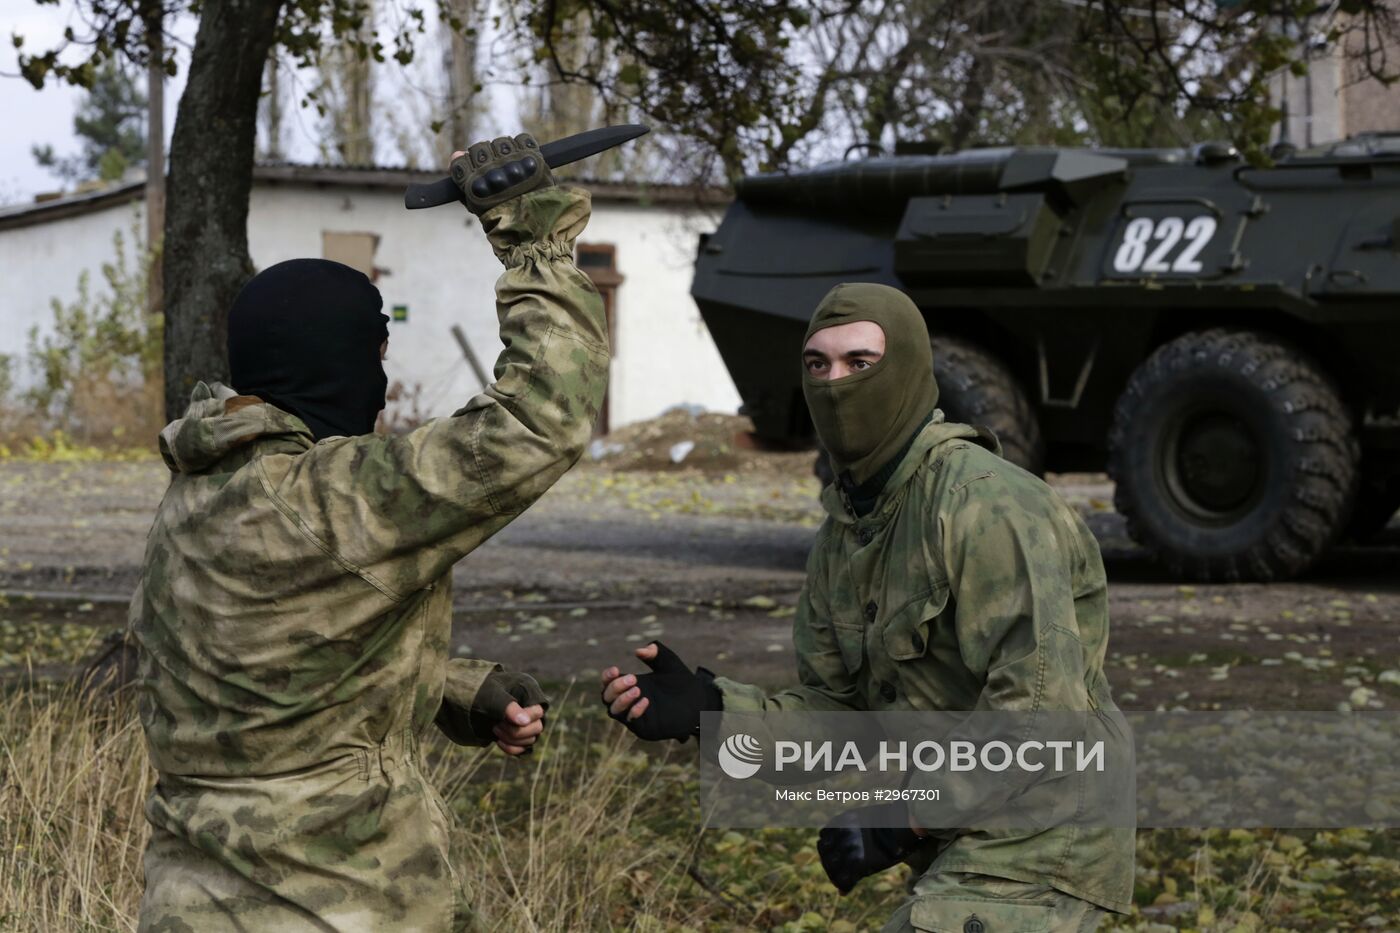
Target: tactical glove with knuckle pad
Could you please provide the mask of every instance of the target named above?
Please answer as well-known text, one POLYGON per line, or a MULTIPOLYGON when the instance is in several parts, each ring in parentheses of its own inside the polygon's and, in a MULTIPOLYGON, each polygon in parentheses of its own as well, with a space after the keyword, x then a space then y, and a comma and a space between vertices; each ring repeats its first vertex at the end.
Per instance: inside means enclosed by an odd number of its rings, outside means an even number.
POLYGON ((450 176, 462 191, 464 203, 471 212, 478 215, 504 202, 533 190, 554 185, 554 180, 534 138, 529 133, 522 133, 513 138, 502 136, 487 142, 477 142, 451 163, 450 176))

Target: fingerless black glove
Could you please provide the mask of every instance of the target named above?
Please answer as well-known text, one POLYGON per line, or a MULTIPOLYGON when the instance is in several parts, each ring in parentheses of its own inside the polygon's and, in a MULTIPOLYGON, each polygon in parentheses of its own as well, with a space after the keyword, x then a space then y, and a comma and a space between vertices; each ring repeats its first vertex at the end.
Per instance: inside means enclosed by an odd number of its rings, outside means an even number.
POLYGON ((841 813, 819 832, 818 851, 823 867, 831 881, 844 896, 862 879, 898 864, 931 840, 916 834, 910 826, 907 806, 901 802, 849 810, 841 813))
POLYGON ((647 663, 653 673, 637 675, 637 685, 641 697, 649 700, 648 708, 641 716, 629 721, 626 713, 609 715, 623 724, 639 738, 649 741, 672 739, 681 742, 699 734, 701 712, 722 710, 722 694, 714 682, 714 674, 703 667, 693 671, 670 649, 660 642, 655 642, 658 655, 647 663))

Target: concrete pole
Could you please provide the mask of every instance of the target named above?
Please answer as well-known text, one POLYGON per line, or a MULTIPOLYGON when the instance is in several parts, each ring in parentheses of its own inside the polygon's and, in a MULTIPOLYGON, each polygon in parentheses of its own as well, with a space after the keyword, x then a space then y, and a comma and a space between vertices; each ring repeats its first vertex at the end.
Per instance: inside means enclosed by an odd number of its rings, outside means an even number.
MULTIPOLYGON (((148 251, 160 250, 164 230, 166 193, 164 127, 163 9, 158 1, 149 7, 146 19, 148 60, 147 80, 148 113, 147 118, 147 175, 145 194, 146 216, 146 240, 148 251)), ((162 313, 163 307, 163 278, 161 261, 152 261, 149 268, 147 287, 147 309, 150 314, 162 313)))

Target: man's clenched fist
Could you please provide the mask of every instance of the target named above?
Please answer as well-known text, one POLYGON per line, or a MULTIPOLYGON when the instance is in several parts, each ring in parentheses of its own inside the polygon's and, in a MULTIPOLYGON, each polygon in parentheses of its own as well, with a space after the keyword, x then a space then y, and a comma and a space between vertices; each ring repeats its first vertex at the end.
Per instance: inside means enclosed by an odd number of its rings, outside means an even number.
POLYGON ((497 205, 532 190, 553 185, 554 180, 534 138, 525 132, 513 138, 502 137, 473 144, 464 152, 455 153, 449 175, 462 191, 465 204, 471 212, 479 215, 497 205))

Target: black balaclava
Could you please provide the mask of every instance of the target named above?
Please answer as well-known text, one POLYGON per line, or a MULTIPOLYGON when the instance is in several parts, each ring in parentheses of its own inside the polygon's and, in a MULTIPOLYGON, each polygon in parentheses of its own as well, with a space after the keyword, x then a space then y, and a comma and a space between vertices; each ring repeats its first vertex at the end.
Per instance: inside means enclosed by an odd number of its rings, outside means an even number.
POLYGON ((929 420, 938 398, 928 331, 919 309, 906 294, 890 286, 868 283, 848 283, 835 286, 818 305, 803 341, 824 328, 860 321, 874 322, 884 330, 886 347, 882 358, 867 369, 835 380, 816 379, 804 370, 803 390, 817 434, 828 453, 834 472, 852 485, 863 485, 906 450, 912 437, 929 420))
POLYGON ((332 436, 355 436, 373 432, 378 413, 385 407, 387 383, 379 350, 388 335, 388 316, 382 313, 383 298, 365 274, 343 264, 323 259, 294 259, 274 265, 254 276, 240 291, 228 317, 228 354, 232 386, 239 394, 256 396, 303 419, 317 440, 332 436))

